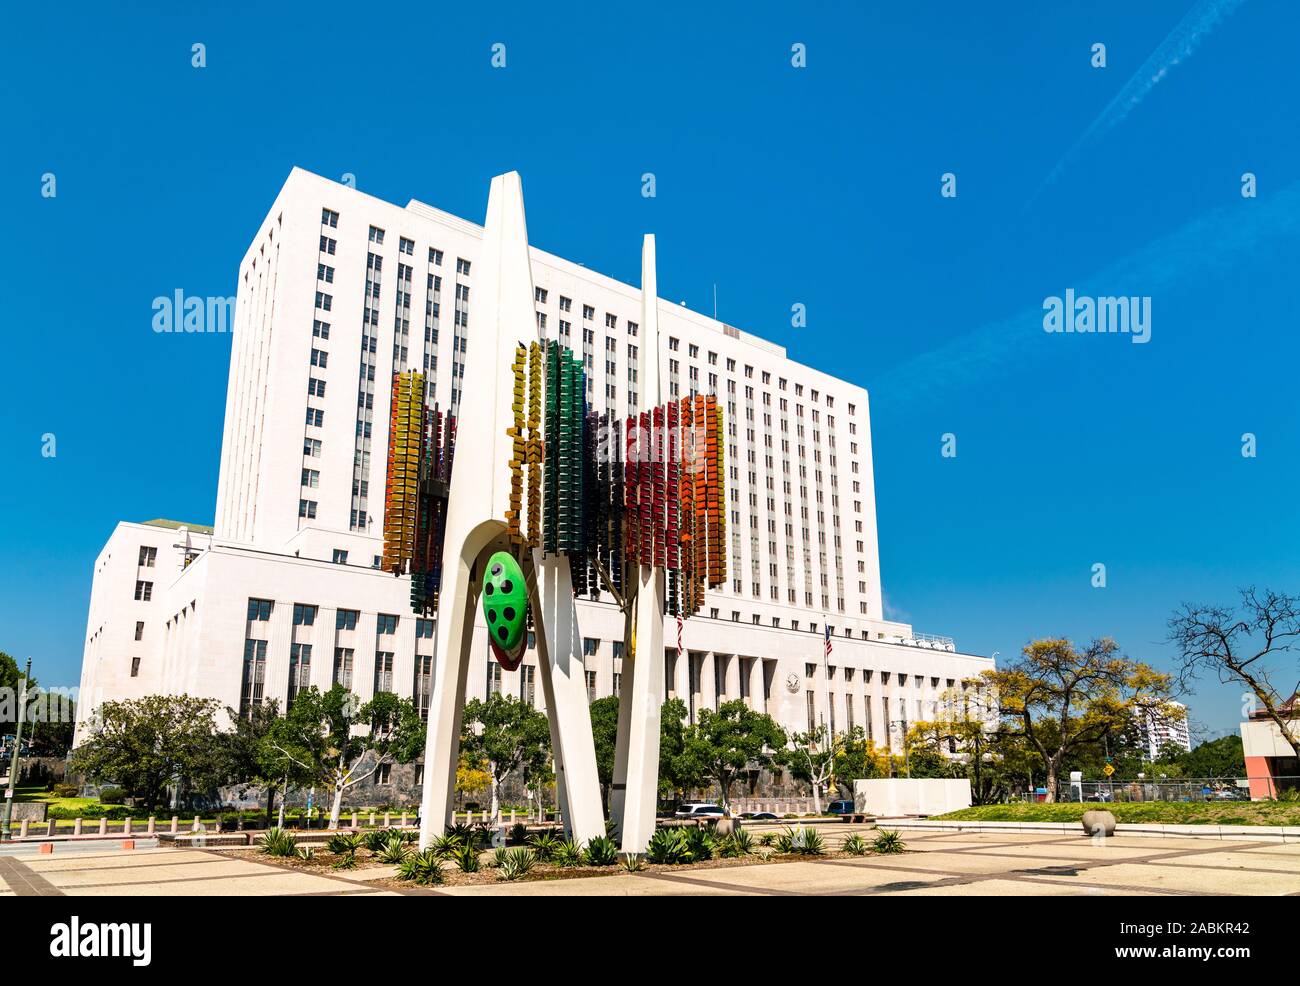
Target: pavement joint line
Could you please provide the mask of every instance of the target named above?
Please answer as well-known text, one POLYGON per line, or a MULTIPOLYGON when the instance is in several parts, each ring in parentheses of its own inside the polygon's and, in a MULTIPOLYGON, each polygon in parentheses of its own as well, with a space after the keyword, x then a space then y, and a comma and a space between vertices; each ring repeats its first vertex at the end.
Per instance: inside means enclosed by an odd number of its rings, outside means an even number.
POLYGON ((681 874, 662 872, 643 872, 635 875, 647 878, 673 883, 682 883, 729 891, 736 893, 749 893, 766 896, 818 896, 804 892, 747 886, 742 884, 733 884, 681 874))
POLYGON ((0 857, 0 882, 6 883, 16 896, 24 897, 37 896, 65 896, 57 887, 15 857, 0 857))
POLYGON ((270 871, 282 874, 303 874, 316 876, 352 887, 357 887, 360 881, 353 879, 347 879, 334 874, 281 866, 250 856, 234 856, 217 849, 199 848, 194 848, 190 851, 201 852, 228 860, 241 861, 264 867, 270 871))
MULTIPOLYGON (((1061 880, 1067 873, 1054 878, 1032 874, 1017 870, 1006 870, 991 873, 950 875, 931 881, 916 881, 917 886, 900 888, 896 885, 886 885, 858 890, 837 891, 832 895, 875 895, 915 890, 935 889, 952 886, 963 886, 995 881, 1019 882, 1059 887, 1073 886, 1061 880)), ((1181 896, 1239 896, 1223 892, 1208 892, 1125 884, 1088 883, 1077 886, 1100 890, 1117 890, 1123 892, 1150 892, 1158 895, 1181 896)), ((902 865, 884 864, 872 869, 891 869, 896 871, 921 875, 937 875, 940 871, 902 865)), ((862 868, 861 863, 845 860, 811 860, 823 864, 862 868)))

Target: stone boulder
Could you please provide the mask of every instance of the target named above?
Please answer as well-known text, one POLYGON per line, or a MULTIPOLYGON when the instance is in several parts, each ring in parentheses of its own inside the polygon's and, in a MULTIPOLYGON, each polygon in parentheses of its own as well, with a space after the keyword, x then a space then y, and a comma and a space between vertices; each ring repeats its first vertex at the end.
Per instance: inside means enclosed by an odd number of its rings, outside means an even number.
POLYGON ((1082 815, 1082 823, 1085 834, 1091 836, 1099 832, 1104 836, 1109 837, 1114 835, 1117 823, 1115 817, 1110 811, 1102 810, 1089 810, 1082 815))

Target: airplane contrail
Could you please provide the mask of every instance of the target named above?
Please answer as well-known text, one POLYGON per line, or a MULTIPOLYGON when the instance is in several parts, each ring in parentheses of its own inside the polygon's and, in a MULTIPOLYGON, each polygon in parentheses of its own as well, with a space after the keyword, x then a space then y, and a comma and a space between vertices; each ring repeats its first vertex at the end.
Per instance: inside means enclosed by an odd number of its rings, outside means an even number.
POLYGON ((1199 0, 1129 79, 1120 91, 1060 159, 1026 205, 1026 210, 1049 185, 1053 183, 1088 143, 1119 125, 1167 75, 1175 67, 1190 57, 1208 34, 1246 0, 1199 0))

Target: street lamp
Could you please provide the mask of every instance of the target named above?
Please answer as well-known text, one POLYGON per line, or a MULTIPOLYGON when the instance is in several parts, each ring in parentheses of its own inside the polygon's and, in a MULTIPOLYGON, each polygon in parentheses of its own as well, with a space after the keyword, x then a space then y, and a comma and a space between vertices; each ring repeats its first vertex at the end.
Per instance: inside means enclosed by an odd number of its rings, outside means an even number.
POLYGON ((8 784, 5 794, 5 803, 2 820, 0 820, 0 841, 10 841, 13 803, 21 753, 22 730, 24 721, 28 682, 30 678, 31 658, 28 657, 19 696, 14 746, 11 758, 8 784))

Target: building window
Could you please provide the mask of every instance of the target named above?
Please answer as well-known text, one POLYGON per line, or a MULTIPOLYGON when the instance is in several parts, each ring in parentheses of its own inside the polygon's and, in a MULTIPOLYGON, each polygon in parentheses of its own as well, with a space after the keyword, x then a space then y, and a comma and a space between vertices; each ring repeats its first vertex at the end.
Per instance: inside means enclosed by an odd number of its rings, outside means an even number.
POLYGON ((587 692, 587 696, 589 704, 595 700, 596 696, 596 671, 585 671, 585 680, 587 692))
POLYGON ((136 621, 134 640, 139 641, 143 639, 144 625, 145 625, 143 621, 136 621))
POLYGON ((264 599, 250 598, 248 602, 248 621, 269 621, 273 608, 273 601, 264 599))
POLYGON ((152 595, 153 581, 136 581, 134 598, 138 601, 151 601, 152 595))
POLYGON ((336 613, 336 630, 355 630, 359 616, 359 611, 347 609, 339 609, 336 613))
POLYGON ((295 603, 293 611, 293 624, 297 625, 310 626, 314 624, 318 609, 317 605, 295 603))
POLYGON ((240 716, 247 716, 252 708, 262 704, 264 685, 267 641, 263 640, 246 639, 241 693, 240 716))
POLYGON ((133 678, 138 677, 141 660, 138 656, 131 659, 131 667, 130 676, 133 678))
POLYGON ((593 656, 597 654, 599 644, 599 640, 595 638, 589 638, 583 637, 583 651, 584 657, 593 656))
POLYGON ((335 564, 347 564, 348 558, 348 551, 344 549, 333 549, 332 562, 335 564))
POLYGON ((427 721, 431 693, 432 671, 432 657, 428 655, 417 655, 415 657, 415 678, 413 692, 416 709, 420 716, 422 721, 427 721))
POLYGON ((354 652, 352 648, 340 648, 336 647, 333 672, 333 683, 348 689, 352 687, 353 664, 354 652))
POLYGON ((392 635, 396 633, 398 622, 398 616, 380 613, 377 617, 377 633, 381 635, 392 635))
POLYGON ((535 666, 525 665, 520 668, 520 700, 531 706, 535 706, 535 666))
POLYGON ((416 618, 416 638, 432 639, 433 635, 434 623, 432 619, 416 618))
POLYGON ((142 546, 139 550, 138 565, 141 567, 154 567, 156 558, 157 549, 154 547, 142 546))
POLYGON ((290 649, 290 663, 288 688, 286 708, 291 707, 296 695, 310 685, 310 668, 312 644, 293 643, 290 649))
POLYGON ((317 512, 318 502, 313 500, 300 499, 299 512, 300 518, 315 519, 317 512))
POLYGON ((613 691, 612 692, 613 696, 617 698, 621 696, 621 673, 617 672, 614 672, 612 678, 613 691))
POLYGON ((376 785, 388 785, 391 781, 391 764, 385 762, 378 765, 374 775, 376 785))
POLYGON ((501 694, 502 680, 502 666, 494 660, 490 660, 488 665, 487 688, 488 697, 501 694))
POLYGON ((374 693, 393 692, 393 652, 377 651, 375 658, 374 693))
POLYGON ((816 728, 815 701, 815 694, 810 688, 806 693, 807 728, 810 733, 816 728))

